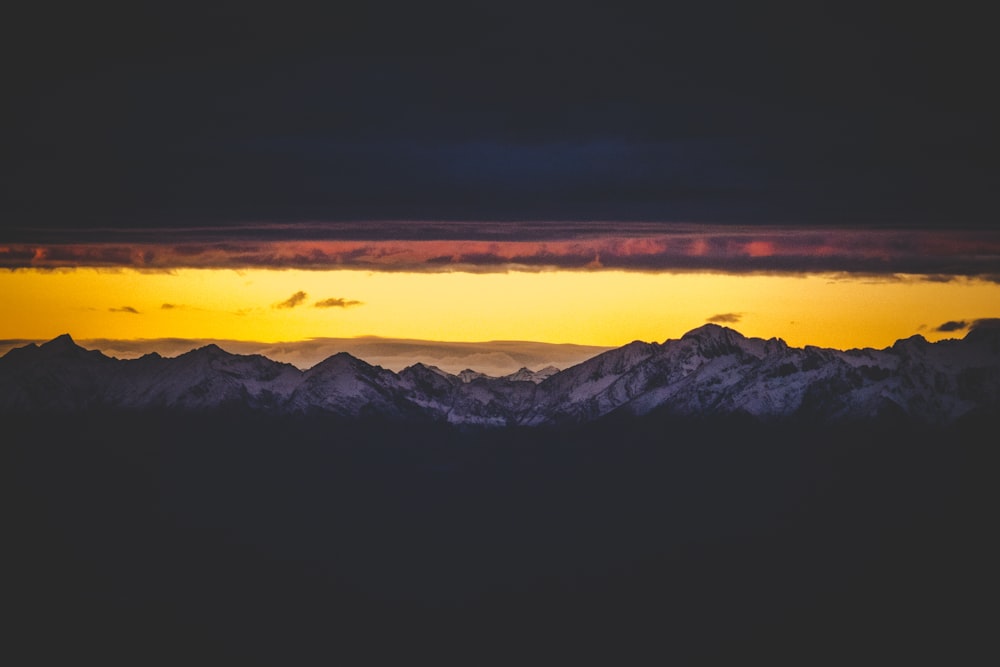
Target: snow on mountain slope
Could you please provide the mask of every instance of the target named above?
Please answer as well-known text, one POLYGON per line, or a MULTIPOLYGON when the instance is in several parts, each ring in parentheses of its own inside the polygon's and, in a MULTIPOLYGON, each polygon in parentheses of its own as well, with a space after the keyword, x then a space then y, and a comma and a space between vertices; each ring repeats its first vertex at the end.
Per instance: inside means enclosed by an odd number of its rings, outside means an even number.
POLYGON ((416 409, 411 411, 398 375, 381 367, 373 366, 346 353, 337 353, 303 373, 302 380, 292 393, 284 407, 285 411, 297 413, 323 412, 347 417, 370 416, 380 416, 398 418, 417 413, 416 409))
POLYGON ((656 392, 647 400, 636 403, 629 410, 637 414, 645 414, 669 400, 684 400, 690 407, 680 412, 691 413, 712 408, 716 401, 709 396, 731 386, 741 378, 743 369, 763 356, 788 350, 784 343, 775 339, 768 341, 746 338, 732 330, 714 325, 707 325, 690 332, 678 340, 657 344, 636 342, 606 353, 557 375, 540 386, 547 390, 547 401, 539 404, 526 423, 543 423, 552 419, 561 420, 592 419, 631 403, 649 392, 656 392), (698 391, 691 390, 696 383, 698 391))
POLYGON ((583 421, 599 416, 607 412, 606 406, 599 405, 599 398, 613 383, 654 354, 658 346, 654 343, 635 341, 620 348, 603 353, 589 360, 551 376, 538 385, 538 396, 534 406, 521 420, 521 424, 534 425, 552 422, 583 421))
POLYGON ((147 355, 132 362, 123 362, 108 391, 109 402, 120 407, 135 409, 150 407, 209 409, 230 405, 238 405, 253 408, 273 408, 283 405, 300 381, 302 372, 293 366, 273 361, 259 355, 244 356, 231 354, 214 345, 209 345, 168 360, 158 355, 147 355))
POLYGON ((557 373, 561 370, 553 366, 547 366, 537 371, 533 371, 527 367, 523 367, 515 372, 502 377, 502 379, 513 381, 529 381, 537 384, 557 373))
POLYGON ((512 381, 501 378, 483 378, 476 379, 459 387, 447 417, 449 422, 459 424, 471 424, 495 426, 506 426, 520 424, 520 417, 534 405, 538 385, 530 381, 512 381))
POLYGON ((662 344, 634 342, 560 372, 550 367, 537 372, 525 369, 499 379, 468 371, 456 376, 420 363, 397 374, 340 352, 306 371, 256 355, 233 355, 211 344, 171 359, 152 354, 126 362, 78 347, 67 334, 40 346, 30 345, 12 350, 0 360, 0 412, 60 412, 99 409, 153 409, 208 410, 234 406, 278 414, 324 413, 342 416, 432 420, 489 426, 534 425, 589 421, 616 411, 637 416, 657 412, 693 416, 747 414, 764 419, 800 417, 822 421, 865 418, 891 412, 941 424, 973 411, 1000 412, 1000 330, 974 330, 963 339, 930 343, 917 335, 886 348, 840 351, 813 347, 793 348, 778 339, 748 338, 731 329, 708 324, 662 344))
POLYGON ((480 378, 487 377, 485 374, 471 369, 465 369, 459 372, 458 376, 463 383, 467 383, 471 382, 476 379, 480 378))

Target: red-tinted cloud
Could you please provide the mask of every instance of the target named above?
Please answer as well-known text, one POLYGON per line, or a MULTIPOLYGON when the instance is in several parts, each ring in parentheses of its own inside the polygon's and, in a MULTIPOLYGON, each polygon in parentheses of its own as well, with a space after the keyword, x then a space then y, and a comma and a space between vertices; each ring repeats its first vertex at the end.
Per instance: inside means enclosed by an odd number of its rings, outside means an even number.
POLYGON ((0 267, 127 267, 148 270, 188 268, 282 268, 323 269, 346 268, 391 271, 505 271, 512 268, 594 270, 764 272, 782 273, 833 272, 880 274, 914 274, 945 280, 955 276, 982 276, 996 281, 1000 275, 1000 232, 884 229, 824 229, 708 227, 637 224, 598 225, 594 223, 549 225, 511 223, 506 225, 439 224, 422 228, 422 238, 414 238, 414 226, 382 227, 365 239, 361 229, 349 226, 260 226, 238 230, 204 230, 161 238, 151 231, 139 231, 131 242, 122 231, 110 237, 88 235, 36 243, 16 243, 0 246, 0 267))

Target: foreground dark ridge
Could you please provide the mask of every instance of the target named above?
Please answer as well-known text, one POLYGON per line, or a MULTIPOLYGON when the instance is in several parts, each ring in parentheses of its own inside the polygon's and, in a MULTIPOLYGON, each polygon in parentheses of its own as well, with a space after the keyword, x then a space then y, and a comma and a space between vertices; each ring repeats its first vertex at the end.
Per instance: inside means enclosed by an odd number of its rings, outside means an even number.
POLYGON ((997 419, 961 419, 946 427, 889 419, 816 427, 810 423, 765 424, 741 418, 600 420, 576 427, 463 429, 446 425, 332 420, 326 417, 121 412, 5 417, 0 459, 5 533, 1 609, 7 613, 7 654, 35 658, 18 664, 64 664, 67 650, 107 665, 212 664, 257 665, 398 664, 421 654, 437 665, 583 664, 796 665, 891 664, 979 664, 996 650, 993 609, 998 552, 992 535, 998 501, 997 419))
POLYGON ((1000 412, 1000 330, 983 328, 971 331, 964 339, 931 343, 916 335, 885 349, 837 350, 813 347, 793 348, 780 339, 749 338, 730 328, 706 325, 662 344, 637 342, 606 352, 564 371, 525 372, 502 378, 451 375, 432 366, 417 363, 397 374, 341 352, 305 371, 256 355, 233 355, 212 344, 170 359, 153 353, 134 360, 120 360, 80 347, 66 334, 40 346, 33 344, 12 350, 0 359, 0 413, 58 413, 111 410, 249 411, 272 415, 303 414, 492 426, 582 423, 609 415, 661 414, 691 417, 746 415, 765 420, 797 419, 847 421, 893 415, 942 424, 969 415, 1000 412))

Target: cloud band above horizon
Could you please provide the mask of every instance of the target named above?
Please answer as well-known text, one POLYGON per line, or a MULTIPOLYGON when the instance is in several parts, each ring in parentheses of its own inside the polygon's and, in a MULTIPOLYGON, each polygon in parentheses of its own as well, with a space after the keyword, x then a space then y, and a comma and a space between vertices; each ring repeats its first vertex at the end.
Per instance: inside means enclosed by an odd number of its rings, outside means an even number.
POLYGON ((107 232, 52 234, 38 242, 22 241, 0 244, 0 268, 122 267, 154 271, 186 268, 349 269, 419 272, 537 270, 557 269, 586 270, 612 269, 649 272, 804 273, 909 274, 941 279, 959 276, 974 276, 1000 283, 1000 232, 986 230, 896 229, 800 229, 784 227, 672 226, 641 224, 614 225, 615 233, 602 232, 601 224, 540 226, 515 223, 504 226, 438 224, 421 228, 424 233, 417 235, 410 226, 409 238, 399 233, 404 227, 383 226, 363 239, 363 226, 257 226, 226 230, 206 229, 159 234, 149 230, 135 230, 133 237, 121 230, 107 232))

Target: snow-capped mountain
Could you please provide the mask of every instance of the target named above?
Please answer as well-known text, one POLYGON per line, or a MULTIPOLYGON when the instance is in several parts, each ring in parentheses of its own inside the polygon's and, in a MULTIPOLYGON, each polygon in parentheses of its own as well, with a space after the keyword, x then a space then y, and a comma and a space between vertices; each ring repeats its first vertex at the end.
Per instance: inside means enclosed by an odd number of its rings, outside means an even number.
POLYGON ((136 360, 120 360, 78 347, 67 334, 43 344, 16 348, 0 359, 0 413, 154 409, 208 411, 233 407, 277 414, 327 414, 351 418, 372 417, 495 426, 581 423, 610 414, 643 415, 655 412, 682 416, 749 415, 764 419, 805 418, 821 421, 861 419, 891 413, 944 424, 970 412, 1000 413, 1000 329, 975 329, 963 339, 930 343, 918 335, 885 348, 841 351, 814 347, 794 348, 779 339, 749 338, 723 326, 705 325, 677 339, 658 343, 633 342, 562 371, 551 367, 535 371, 525 368, 499 379, 468 370, 454 376, 430 365, 417 364, 395 373, 340 352, 306 371, 256 355, 233 355, 211 344, 170 359, 152 353, 136 360))

